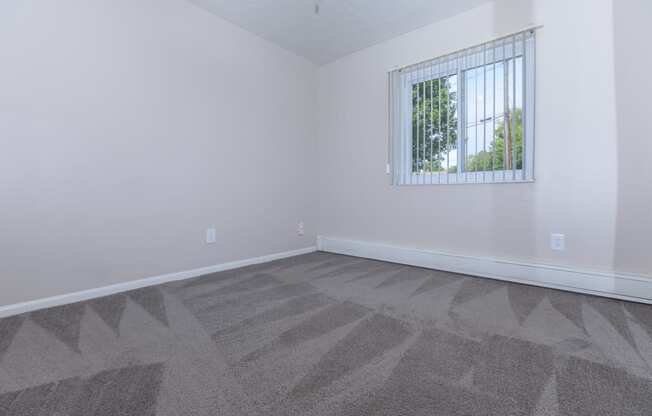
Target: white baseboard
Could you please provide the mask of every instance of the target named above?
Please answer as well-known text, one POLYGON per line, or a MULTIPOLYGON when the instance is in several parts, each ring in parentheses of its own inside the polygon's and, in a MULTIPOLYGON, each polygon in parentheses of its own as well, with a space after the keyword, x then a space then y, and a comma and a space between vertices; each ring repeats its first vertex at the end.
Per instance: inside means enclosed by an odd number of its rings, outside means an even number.
POLYGON ((652 277, 629 275, 581 270, 548 265, 523 263, 490 258, 485 258, 451 254, 440 252, 393 246, 384 244, 332 238, 320 236, 318 240, 318 249, 323 251, 422 267, 526 284, 644 303, 652 304, 652 277))
POLYGON ((273 254, 264 256, 235 261, 212 266, 178 272, 152 277, 77 292, 0 307, 0 318, 11 316, 28 312, 92 299, 132 290, 161 284, 169 282, 188 279, 204 275, 276 260, 310 253, 316 251, 317 247, 309 247, 301 249, 273 254))

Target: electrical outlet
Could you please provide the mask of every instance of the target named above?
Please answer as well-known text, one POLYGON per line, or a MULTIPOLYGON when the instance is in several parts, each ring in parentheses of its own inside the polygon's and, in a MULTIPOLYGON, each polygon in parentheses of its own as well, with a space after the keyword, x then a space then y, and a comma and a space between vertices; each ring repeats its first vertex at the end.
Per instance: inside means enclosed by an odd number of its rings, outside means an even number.
POLYGON ((304 222, 300 221, 298 224, 297 229, 297 235, 300 236, 304 236, 305 234, 305 227, 304 222))
POLYGON ((212 244, 216 243, 216 229, 214 228, 208 228, 206 231, 206 243, 208 244, 212 244))
POLYGON ((551 234, 550 243, 551 249, 555 251, 565 251, 566 246, 565 245, 565 235, 563 234, 551 234))

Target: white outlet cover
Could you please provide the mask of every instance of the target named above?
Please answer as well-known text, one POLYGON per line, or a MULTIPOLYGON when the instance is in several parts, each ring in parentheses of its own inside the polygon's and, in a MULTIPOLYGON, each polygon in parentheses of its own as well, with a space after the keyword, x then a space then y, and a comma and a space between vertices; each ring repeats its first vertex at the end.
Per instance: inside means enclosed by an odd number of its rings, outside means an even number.
POLYGON ((552 250, 557 251, 565 251, 566 246, 565 245, 565 235, 563 234, 551 234, 550 245, 552 250))
POLYGON ((303 222, 299 222, 298 225, 297 230, 297 234, 300 236, 304 236, 305 234, 305 227, 303 222))
POLYGON ((216 243, 216 229, 214 228, 210 228, 206 230, 206 242, 207 244, 211 244, 216 243))

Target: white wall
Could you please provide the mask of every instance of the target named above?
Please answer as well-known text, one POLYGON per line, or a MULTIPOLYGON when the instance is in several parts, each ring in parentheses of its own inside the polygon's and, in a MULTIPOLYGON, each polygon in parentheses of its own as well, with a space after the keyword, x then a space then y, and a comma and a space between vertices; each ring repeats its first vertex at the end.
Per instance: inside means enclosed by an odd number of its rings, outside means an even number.
POLYGON ((316 69, 312 64, 235 27, 183 0, 2 0, 0 8, 0 305, 55 295, 314 245, 316 204, 312 163, 305 155, 315 155, 313 131, 316 69), (210 226, 218 227, 218 245, 204 245, 204 230, 210 226), (298 220, 306 221, 306 237, 296 237, 298 220))
POLYGON ((652 87, 644 69, 651 66, 649 54, 640 53, 641 40, 649 38, 650 3, 645 0, 500 0, 364 50, 318 69, 309 63, 181 0, 4 0, 0 6, 0 305, 72 292, 157 275, 310 246, 317 234, 473 255, 647 274, 652 270, 652 222, 648 212, 652 202, 650 119, 647 102, 652 87), (543 24, 538 43, 536 184, 393 188, 384 172, 387 155, 387 69, 433 57, 525 26, 531 22, 543 24), (565 253, 552 252, 547 245, 550 232, 566 233, 568 247, 565 253), (209 225, 218 228, 218 244, 205 246, 203 232, 209 225), (296 222, 306 221, 307 236, 296 237, 296 222))
POLYGON ((320 100, 319 104, 320 204, 319 234, 326 236, 522 261, 529 261, 600 270, 613 270, 618 171, 613 53, 613 16, 611 0, 534 0, 523 6, 519 0, 500 0, 348 56, 319 70, 320 100), (439 186, 429 187, 391 187, 385 169, 387 158, 387 70, 444 54, 526 26, 532 21, 545 26, 538 34, 536 149, 536 184, 439 186), (549 250, 550 232, 567 234, 567 251, 562 253, 549 250))
POLYGON ((649 73, 652 63, 652 55, 649 51, 648 43, 652 36, 652 3, 648 0, 615 0, 614 7, 618 124, 619 190, 617 224, 616 252, 615 267, 635 273, 652 274, 652 172, 652 114, 650 102, 652 95, 652 78, 649 73))

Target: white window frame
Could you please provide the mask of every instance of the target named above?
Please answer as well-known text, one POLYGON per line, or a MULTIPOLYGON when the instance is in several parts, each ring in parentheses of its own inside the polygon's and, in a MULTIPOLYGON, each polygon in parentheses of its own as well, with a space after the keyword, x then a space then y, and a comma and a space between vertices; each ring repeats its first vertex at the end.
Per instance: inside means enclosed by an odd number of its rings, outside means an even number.
MULTIPOLYGON (((390 118, 400 113, 400 134, 393 127, 390 119, 390 161, 388 172, 392 175, 392 184, 397 185, 481 184, 486 183, 525 183, 534 182, 534 140, 536 72, 536 41, 533 28, 449 55, 458 57, 452 59, 440 58, 427 62, 428 70, 421 73, 418 64, 400 73, 400 104, 397 112, 396 103, 392 103, 392 97, 397 91, 392 91, 391 72, 390 76, 390 118), (507 68, 507 64, 514 65, 522 57, 523 125, 523 165, 521 169, 477 171, 467 172, 464 166, 465 161, 467 132, 466 110, 465 77, 468 71, 479 68, 486 68, 501 63, 507 68), (439 172, 413 172, 413 139, 412 134, 413 99, 412 95, 414 86, 424 82, 446 78, 457 75, 457 173, 439 172), (401 136, 399 147, 392 143, 392 134, 401 136), (402 166, 403 170, 397 173, 397 165, 402 166), (521 44, 517 43, 518 36, 522 36, 521 44), (404 167, 410 167, 408 173, 404 167)), ((507 82, 516 83, 516 77, 512 76, 507 82)), ((494 113, 492 118, 494 123, 499 117, 494 113)), ((515 149, 512 163, 516 164, 515 149)), ((514 104, 509 103, 509 108, 516 104, 514 95, 514 104)))

